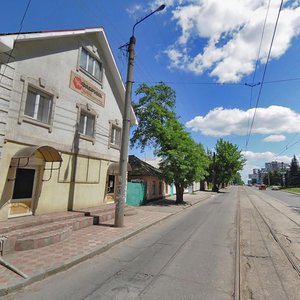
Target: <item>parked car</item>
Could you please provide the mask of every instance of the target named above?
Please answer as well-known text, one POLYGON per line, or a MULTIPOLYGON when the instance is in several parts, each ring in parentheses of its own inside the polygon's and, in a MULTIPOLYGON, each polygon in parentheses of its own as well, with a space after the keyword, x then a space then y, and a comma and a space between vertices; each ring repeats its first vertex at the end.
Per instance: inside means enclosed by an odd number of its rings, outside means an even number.
POLYGON ((259 190, 266 190, 266 185, 262 184, 260 185, 259 186, 259 190))
POLYGON ((276 185, 272 186, 272 188, 270 189, 275 190, 279 190, 280 189, 279 186, 274 186, 276 185))

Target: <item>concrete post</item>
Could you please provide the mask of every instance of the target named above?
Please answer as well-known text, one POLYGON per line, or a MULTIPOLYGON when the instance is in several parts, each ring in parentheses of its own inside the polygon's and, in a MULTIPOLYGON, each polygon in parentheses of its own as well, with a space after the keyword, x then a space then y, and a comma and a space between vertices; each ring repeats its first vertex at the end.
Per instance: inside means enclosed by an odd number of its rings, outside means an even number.
POLYGON ((128 150, 129 142, 130 126, 131 104, 132 89, 133 77, 134 57, 135 41, 136 41, 134 36, 131 36, 130 41, 128 47, 128 63, 127 76, 125 96, 125 109, 123 117, 122 138, 120 154, 119 177, 117 189, 116 201, 115 216, 115 227, 124 227, 124 208, 126 196, 127 184, 127 170, 128 150))

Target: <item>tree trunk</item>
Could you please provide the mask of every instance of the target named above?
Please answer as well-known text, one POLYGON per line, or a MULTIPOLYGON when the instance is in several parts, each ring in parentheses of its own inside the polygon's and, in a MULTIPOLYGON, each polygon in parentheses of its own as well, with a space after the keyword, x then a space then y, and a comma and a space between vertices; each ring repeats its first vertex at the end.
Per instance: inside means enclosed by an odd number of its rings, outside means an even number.
POLYGON ((184 189, 180 184, 176 184, 175 182, 176 192, 176 204, 180 204, 183 203, 183 197, 184 189))
POLYGON ((219 189, 217 185, 215 183, 212 188, 212 192, 219 192, 219 189))

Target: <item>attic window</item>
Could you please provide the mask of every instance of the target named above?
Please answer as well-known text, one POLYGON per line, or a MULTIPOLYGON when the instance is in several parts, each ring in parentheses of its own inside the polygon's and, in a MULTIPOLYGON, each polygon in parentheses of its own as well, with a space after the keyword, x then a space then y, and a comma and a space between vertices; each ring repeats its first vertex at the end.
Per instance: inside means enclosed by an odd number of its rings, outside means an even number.
POLYGON ((80 53, 80 69, 98 81, 102 82, 102 64, 98 58, 97 58, 91 53, 86 49, 82 46, 80 53))

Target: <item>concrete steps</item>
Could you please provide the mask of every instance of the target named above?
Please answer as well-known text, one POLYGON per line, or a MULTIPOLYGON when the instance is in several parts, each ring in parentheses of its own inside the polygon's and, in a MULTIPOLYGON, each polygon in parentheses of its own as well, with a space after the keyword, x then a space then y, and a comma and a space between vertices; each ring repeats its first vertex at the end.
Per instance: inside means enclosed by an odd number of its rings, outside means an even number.
POLYGON ((70 227, 64 227, 58 230, 54 230, 32 235, 22 238, 16 240, 14 250, 17 251, 21 251, 35 249, 47 246, 62 241, 67 238, 72 234, 73 230, 72 226, 68 226, 70 227))
POLYGON ((84 213, 80 212, 62 212, 60 213, 53 213, 37 216, 29 216, 10 219, 6 221, 0 221, 0 236, 1 236, 8 232, 33 226, 36 226, 53 222, 61 221, 63 220, 75 218, 84 216, 84 213))
MULTIPOLYGON (((106 207, 104 208, 99 207, 87 208, 83 210, 79 210, 79 212, 82 212, 87 216, 93 217, 94 221, 93 222, 94 225, 97 225, 115 218, 115 204, 109 204, 104 206, 106 207)), ((133 207, 129 206, 125 206, 124 209, 124 216, 128 216, 137 214, 137 210, 133 207)))
MULTIPOLYGON (((0 255, 4 255, 16 251, 22 251, 44 247, 64 240, 70 236, 73 232, 92 225, 97 225, 115 218, 115 204, 109 204, 96 207, 88 208, 70 212, 54 213, 38 216, 21 217, 0 222, 0 255)), ((124 211, 125 216, 136 214, 137 212, 134 207, 125 206, 124 211)))

